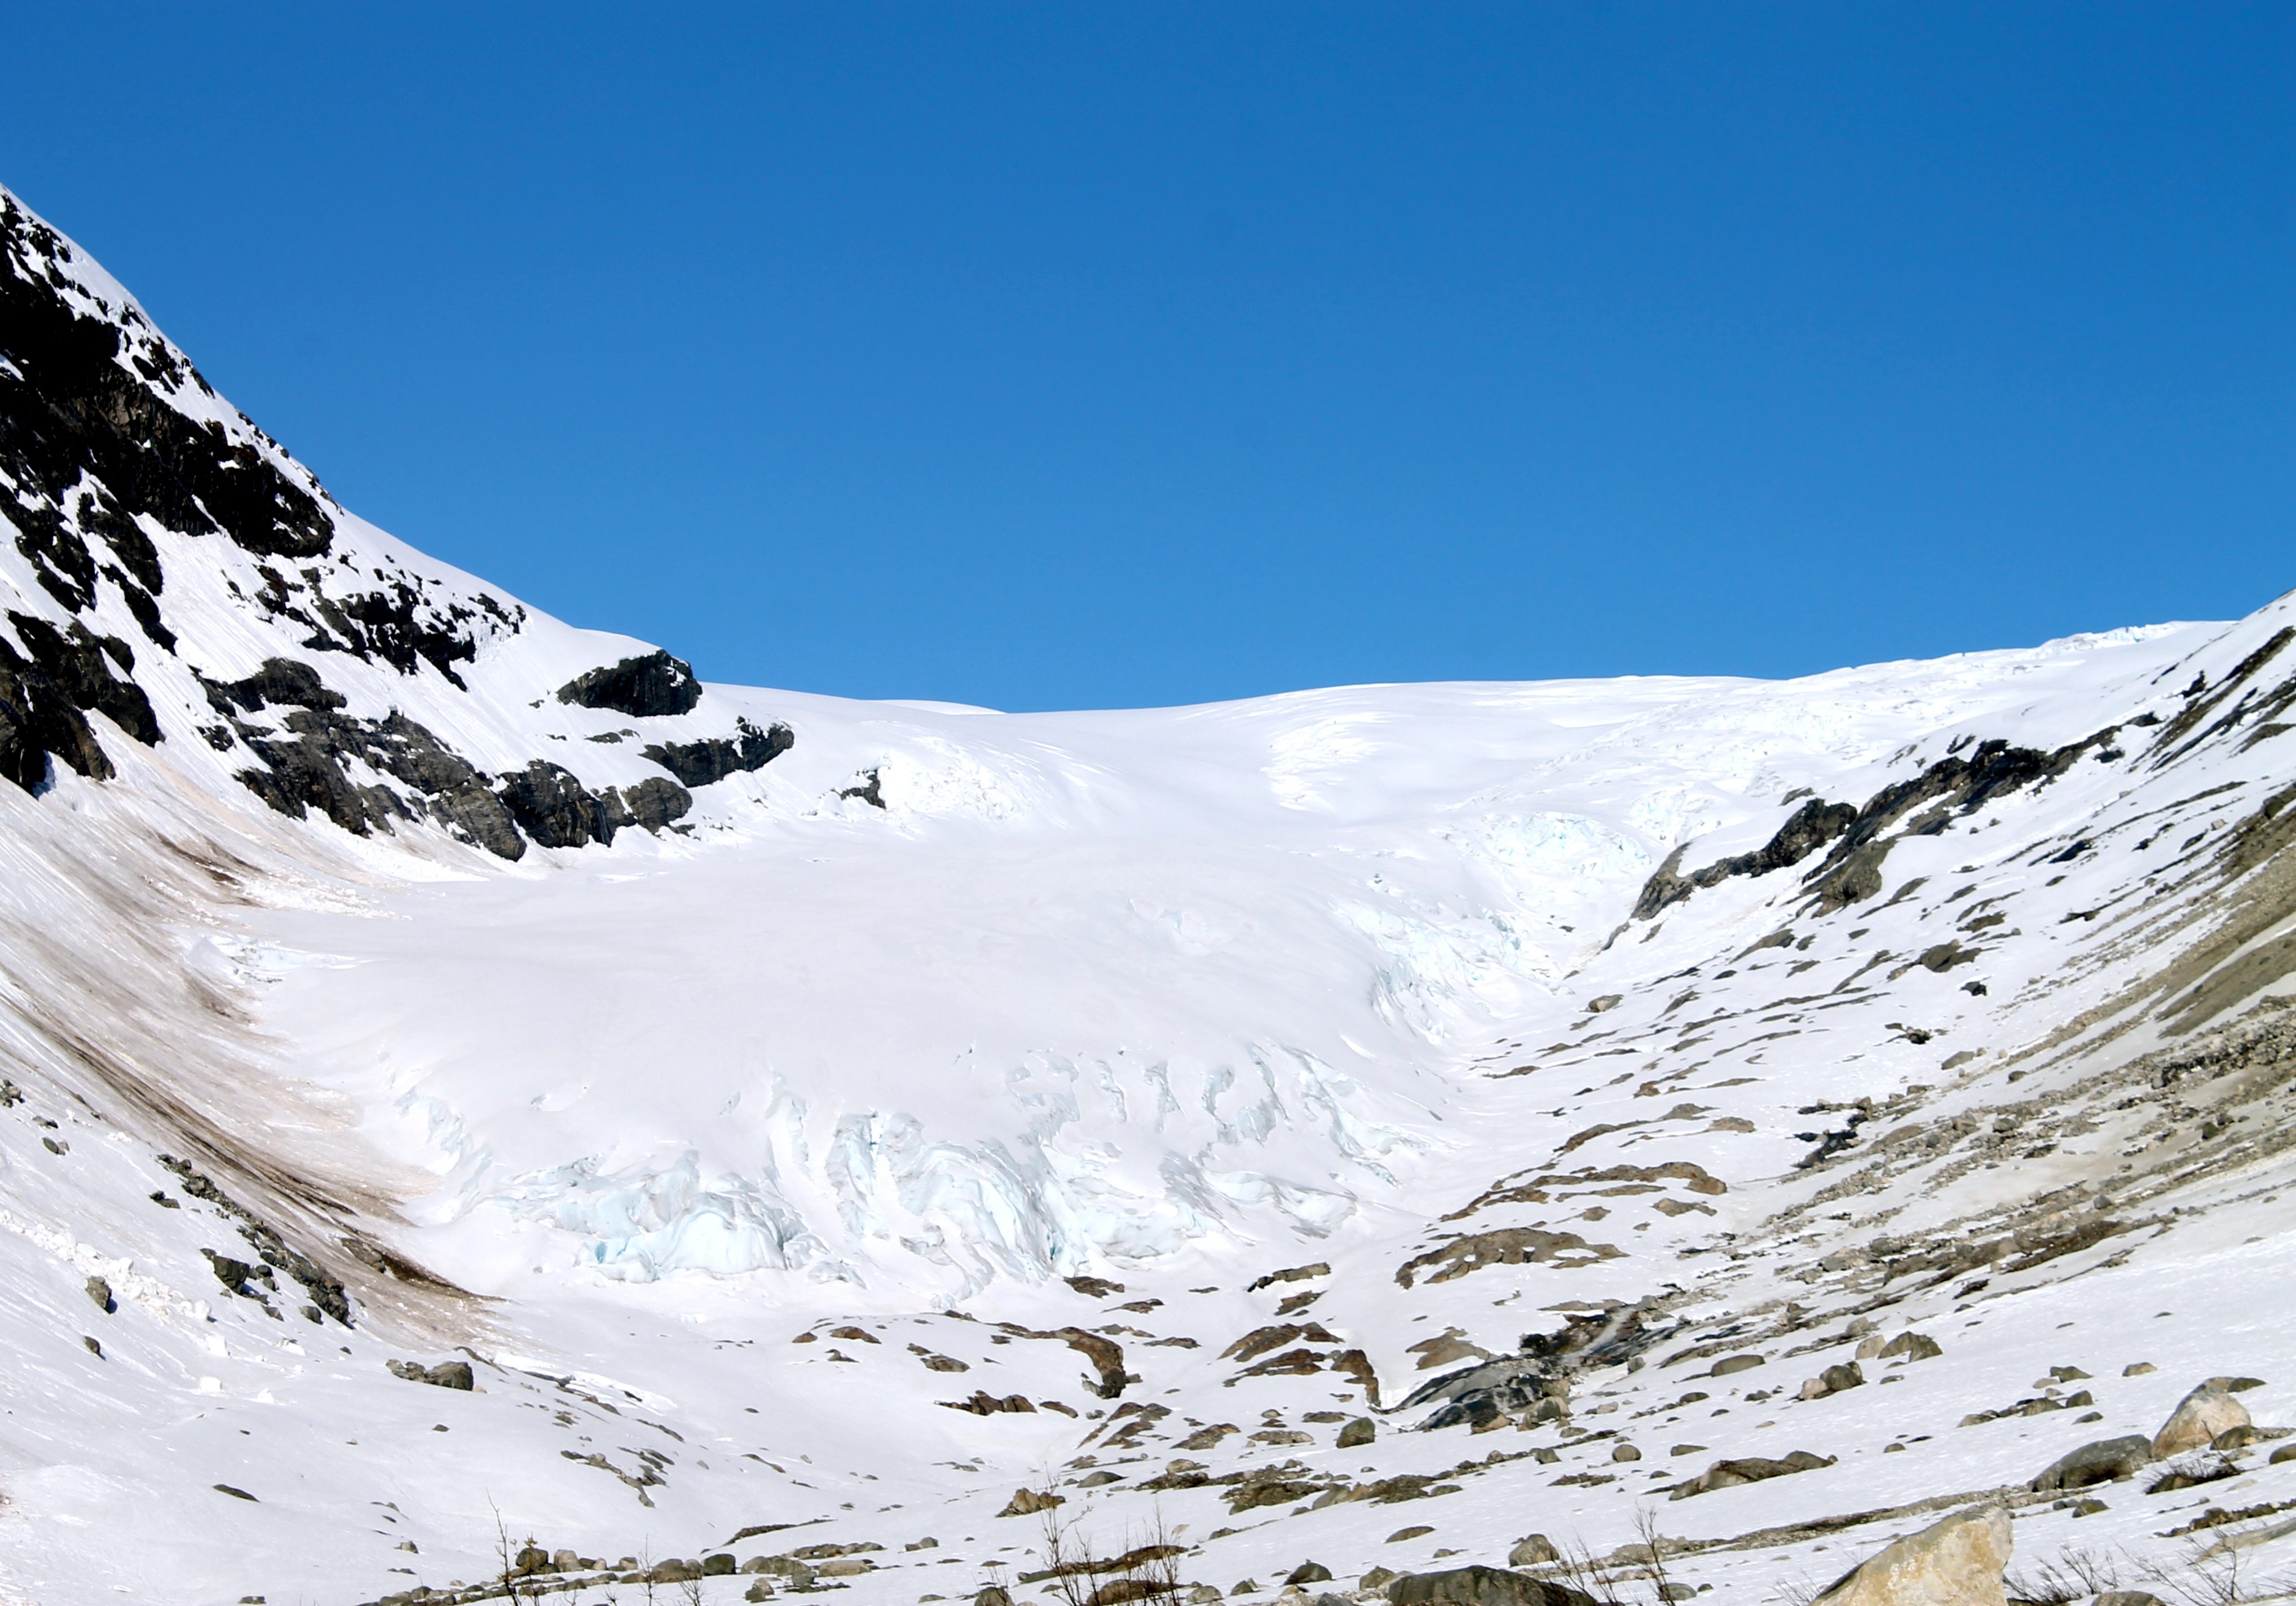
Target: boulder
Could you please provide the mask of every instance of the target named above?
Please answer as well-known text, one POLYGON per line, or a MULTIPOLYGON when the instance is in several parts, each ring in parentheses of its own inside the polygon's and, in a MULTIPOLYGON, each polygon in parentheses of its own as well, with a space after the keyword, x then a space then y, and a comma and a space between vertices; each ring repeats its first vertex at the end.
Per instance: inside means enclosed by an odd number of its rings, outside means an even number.
POLYGON ((468 1362, 452 1361, 427 1368, 418 1362, 393 1360, 385 1363, 390 1373, 405 1380, 465 1391, 474 1389, 474 1374, 468 1362))
POLYGON ((101 1277, 92 1276, 86 1280, 85 1291, 88 1298, 105 1314, 116 1314, 117 1307, 112 1291, 107 1281, 101 1277))
POLYGON ((1004 1587, 990 1585, 980 1589, 973 1598, 972 1606, 1014 1606, 1011 1595, 1004 1587))
POLYGON ((1350 1448, 1373 1442, 1376 1436, 1376 1425, 1369 1417, 1357 1417, 1341 1428, 1337 1438, 1337 1448, 1350 1448))
POLYGON ((2008 1512, 1996 1505, 1953 1514, 1923 1530, 1891 1543, 1821 1593, 1811 1606, 2007 1606, 2003 1575, 2013 1545, 2008 1512))
POLYGON ((2154 1460, 2152 1442, 2139 1434, 2092 1442, 2067 1453, 2030 1481, 2028 1487, 2038 1493, 2077 1489, 2099 1482, 2126 1479, 2154 1460))
POLYGON ((2239 1468, 2230 1457, 2206 1445, 2164 1459, 2158 1467, 2156 1475, 2147 1486, 2147 1494, 2168 1493, 2237 1476, 2239 1468))
POLYGON ((1807 1381, 1800 1391, 1800 1397, 1805 1401, 1821 1398, 1863 1385, 1866 1381, 1861 1367, 1854 1362, 1825 1367, 1818 1378, 1807 1381))
POLYGON ((2251 1420, 2246 1409, 2227 1390, 2217 1386, 2218 1380, 2210 1380, 2187 1394, 2153 1438, 2152 1446, 2154 1456, 2163 1458, 2210 1445, 2218 1434, 2235 1427, 2250 1425, 2251 1420))
POLYGON ((2103 1593, 2095 1596, 2088 1606, 2165 1606, 2159 1597, 2148 1592, 2138 1590, 2115 1590, 2103 1593))
POLYGON ((1920 1333, 1909 1332, 1901 1333, 1882 1347, 1878 1352, 1881 1358, 1889 1359, 1902 1356, 1909 1362, 1935 1358, 1942 1355, 1942 1348, 1935 1340, 1920 1333))
POLYGON ((1765 1365, 1765 1356, 1754 1354, 1740 1354, 1724 1357, 1715 1362, 1707 1373, 1709 1377, 1719 1378, 1765 1365))
POLYGON ((1383 1567, 1374 1567, 1364 1574, 1359 1580, 1359 1588, 1365 1591, 1382 1590, 1398 1576, 1395 1570, 1383 1567))
POLYGON ((1508 1570, 1479 1565, 1431 1573, 1406 1573, 1390 1582, 1386 1594, 1390 1606, 1595 1606, 1592 1597, 1578 1591, 1508 1570))
POLYGON ((997 1513, 1000 1518, 1036 1514, 1065 1503, 1063 1496, 1046 1491, 1042 1492, 1022 1487, 1018 1489, 1006 1506, 997 1513))
POLYGON ((1677 1499, 1834 1465, 1836 1458, 1822 1457, 1807 1451, 1796 1451, 1781 1459, 1755 1457, 1728 1458, 1715 1462, 1699 1477, 1671 1487, 1669 1498, 1677 1499))
POLYGON ((1303 1563, 1286 1577, 1284 1583, 1288 1586, 1300 1586, 1332 1580, 1333 1575, 1329 1569, 1316 1561, 1310 1561, 1303 1563))
POLYGON ((1559 1562, 1562 1557, 1555 1547, 1545 1534, 1531 1534, 1518 1541, 1509 1552, 1507 1561, 1511 1567, 1531 1566, 1559 1562))

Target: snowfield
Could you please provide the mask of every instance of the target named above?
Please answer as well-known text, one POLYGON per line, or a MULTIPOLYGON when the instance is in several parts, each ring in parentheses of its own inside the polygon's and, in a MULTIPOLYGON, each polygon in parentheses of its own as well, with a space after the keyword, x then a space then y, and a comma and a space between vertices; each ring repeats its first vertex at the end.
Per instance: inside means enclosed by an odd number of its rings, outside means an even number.
POLYGON ((1054 1593, 1048 1548, 1167 1543, 1181 1586, 1272 1605, 1283 1587, 1379 1599, 1382 1574, 1507 1561, 1534 1532, 1581 1565, 1520 1566, 1600 1594, 1800 1603, 1863 1556, 1958 1509, 2005 1506, 2029 1586, 2054 1564, 2199 1602, 2295 1586, 2296 1471, 2270 1430, 2296 1422, 2296 597, 2231 624, 2175 624, 1778 683, 1705 679, 1351 687, 1190 709, 1029 716, 701 684, 653 646, 559 623, 366 526, 218 397, 87 257, 0 191, 0 1600, 438 1603, 554 1590, 578 1602, 852 1590, 857 1605, 1054 1593), (2205 1381, 2266 1432, 2131 1478, 2071 1491, 2027 1486, 2067 1450, 2157 1430, 2205 1381))

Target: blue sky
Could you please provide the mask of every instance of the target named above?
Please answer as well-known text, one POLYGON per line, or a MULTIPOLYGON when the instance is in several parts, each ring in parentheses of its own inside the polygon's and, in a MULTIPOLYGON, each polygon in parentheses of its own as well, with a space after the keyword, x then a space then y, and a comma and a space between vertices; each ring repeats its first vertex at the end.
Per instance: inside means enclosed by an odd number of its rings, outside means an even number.
POLYGON ((94 251, 229 395, 368 518, 571 620, 658 639, 715 679, 1024 709, 1175 703, 1343 682, 1690 672, 1784 675, 2163 619, 2236 616, 2296 582, 2296 9, 2284 5, 849 4, 716 7, 11 7, 0 180, 94 251))

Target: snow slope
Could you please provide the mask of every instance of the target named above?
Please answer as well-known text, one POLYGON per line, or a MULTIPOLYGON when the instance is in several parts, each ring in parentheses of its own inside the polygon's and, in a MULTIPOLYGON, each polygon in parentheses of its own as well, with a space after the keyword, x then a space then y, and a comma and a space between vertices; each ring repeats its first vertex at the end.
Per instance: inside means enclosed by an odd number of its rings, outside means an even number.
MULTIPOLYGON (((1710 679, 1345 688, 1178 710, 1022 716, 694 684, 646 643, 567 627, 365 526, 218 397, 100 268, 0 191, 0 513, 9 616, 0 673, 0 1302, 12 1335, 0 1392, 0 1592, 19 1600, 370 1601, 488 1578, 502 1536, 566 1553, 569 1594, 598 1601, 654 1561, 845 1545, 857 1601, 958 1598, 1042 1563, 1042 1519, 997 1515, 1025 1485, 1106 1550, 1160 1528, 1190 1584, 1267 1586, 1313 1559, 1351 1591, 1369 1569, 1498 1561, 1529 1531, 1608 1555, 1653 1512, 1676 1582, 1767 1600, 1988 1490, 2017 1507, 2020 1553, 2181 1553, 2160 1535, 2209 1505, 2296 1507, 2296 1466, 2252 1451, 2228 1479, 2155 1496, 2119 1483, 2091 1516, 2017 1489, 2066 1447, 2154 1427, 2203 1378, 2247 1375, 2259 1422, 2287 1417, 2296 864, 2286 711, 2296 701, 2296 608, 1774 683, 1710 679), (1798 1450, 1831 1465, 1668 1500, 1718 1460, 1798 1450), (1866 1354, 1862 1385, 1803 1400, 1803 1381, 1910 1330, 1939 1342, 1934 1359, 1866 1354), (433 1389, 387 1367, 461 1359, 478 1387, 433 1389)), ((697 1580, 705 1599, 740 1600, 755 1575, 697 1580)), ((2238 1553, 2296 1569, 2296 1539, 2238 1553)))

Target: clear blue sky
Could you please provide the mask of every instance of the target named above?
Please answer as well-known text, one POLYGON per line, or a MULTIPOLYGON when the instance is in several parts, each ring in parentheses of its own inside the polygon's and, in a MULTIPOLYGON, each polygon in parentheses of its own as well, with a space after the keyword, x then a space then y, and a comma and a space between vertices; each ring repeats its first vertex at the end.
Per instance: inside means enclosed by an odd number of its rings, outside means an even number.
POLYGON ((2296 6, 2276 4, 916 4, 9 8, 0 177, 119 273, 217 383, 366 517, 570 619, 658 639, 714 679, 1029 708, 1174 703, 1339 682, 1712 671, 1776 676, 2168 618, 2236 616, 2296 583, 2296 6))

